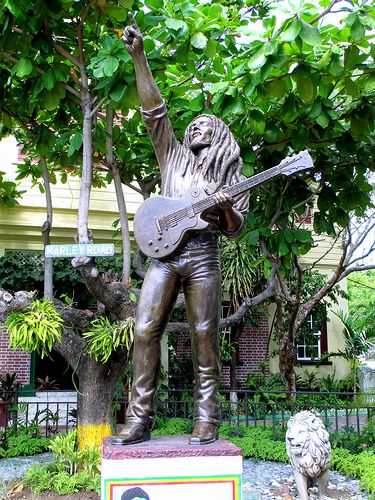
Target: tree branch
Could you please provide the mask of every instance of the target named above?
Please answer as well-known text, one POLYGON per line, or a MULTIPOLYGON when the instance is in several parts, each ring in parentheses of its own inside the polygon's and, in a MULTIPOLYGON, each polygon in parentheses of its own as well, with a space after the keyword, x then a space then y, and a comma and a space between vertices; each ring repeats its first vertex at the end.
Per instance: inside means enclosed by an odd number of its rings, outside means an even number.
POLYGON ((309 24, 312 25, 319 21, 322 18, 327 14, 330 12, 333 7, 339 0, 332 0, 329 6, 320 14, 315 18, 312 20, 311 20, 309 24))
POLYGON ((313 270, 315 266, 327 256, 332 250, 336 244, 339 238, 341 237, 343 230, 341 230, 328 249, 320 258, 313 262, 313 264, 308 268, 311 270, 313 270))
POLYGON ((91 117, 95 117, 94 116, 100 108, 108 98, 108 96, 106 96, 102 98, 96 106, 92 109, 91 113, 91 117))
POLYGON ((107 280, 105 275, 100 276, 93 259, 88 259, 90 260, 80 267, 80 271, 85 281, 87 287, 89 291, 97 300, 101 302, 109 313, 118 320, 122 320, 131 317, 135 316, 136 305, 130 301, 129 292, 122 283, 115 281, 107 280))
POLYGON ((128 288, 130 288, 130 264, 131 250, 128 217, 124 195, 118 166, 114 158, 113 151, 113 130, 114 110, 109 106, 106 107, 106 145, 107 165, 111 170, 114 182, 119 213, 121 230, 123 255, 123 265, 121 282, 128 288))

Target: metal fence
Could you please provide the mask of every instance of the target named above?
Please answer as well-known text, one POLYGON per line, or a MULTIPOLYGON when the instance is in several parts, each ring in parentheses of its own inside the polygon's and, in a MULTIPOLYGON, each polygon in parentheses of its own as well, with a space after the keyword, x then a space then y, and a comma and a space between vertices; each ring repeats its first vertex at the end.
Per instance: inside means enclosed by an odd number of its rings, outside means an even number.
POLYGON ((70 401, 26 402, 0 402, 0 430, 5 427, 10 426, 15 430, 24 428, 37 431, 43 435, 50 436, 59 432, 67 432, 71 429, 76 427, 77 419, 77 404, 70 401))
MULTIPOLYGON (((329 431, 336 431, 351 427, 353 431, 359 434, 368 421, 375 418, 375 394, 332 393, 324 392, 300 392, 289 394, 280 391, 262 392, 242 390, 244 391, 220 391, 221 421, 230 425, 261 426, 265 428, 284 429, 291 415, 303 410, 309 409, 320 415, 329 431)), ((0 427, 11 426, 15 429, 21 427, 38 429, 43 434, 47 436, 60 432, 65 432, 76 427, 77 419, 76 403, 69 401, 51 401, 42 402, 24 402, 14 403, 0 402, 0 427)), ((158 392, 157 413, 160 418, 192 418, 194 412, 193 391, 171 390, 158 392)), ((127 399, 116 399, 114 403, 114 424, 125 424, 126 417, 127 399)))
MULTIPOLYGON (((265 428, 285 428, 291 415, 303 410, 311 410, 320 415, 328 430, 332 432, 352 427, 354 432, 360 434, 362 429, 371 418, 375 418, 375 394, 334 393, 324 392, 303 392, 289 393, 278 391, 262 392, 244 390, 240 391, 220 391, 221 422, 236 426, 240 425, 249 426, 261 426, 265 428)), ((174 390, 172 391, 159 391, 157 403, 157 414, 162 417, 169 418, 192 418, 194 412, 193 391, 174 390)), ((125 423, 126 400, 119 400, 116 415, 117 423, 125 423)))

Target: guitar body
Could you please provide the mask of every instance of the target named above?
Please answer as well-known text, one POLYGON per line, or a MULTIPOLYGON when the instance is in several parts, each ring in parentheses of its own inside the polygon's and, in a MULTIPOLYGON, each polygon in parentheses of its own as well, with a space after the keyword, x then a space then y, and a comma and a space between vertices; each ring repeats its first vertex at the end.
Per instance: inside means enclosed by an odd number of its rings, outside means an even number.
POLYGON ((149 198, 138 208, 134 220, 134 233, 135 239, 141 251, 149 257, 156 258, 160 260, 165 259, 173 255, 177 250, 187 239, 191 231, 200 231, 207 228, 210 224, 201 218, 201 214, 195 214, 191 204, 208 197, 202 188, 192 186, 182 198, 178 199, 174 199, 162 196, 157 196, 149 198))

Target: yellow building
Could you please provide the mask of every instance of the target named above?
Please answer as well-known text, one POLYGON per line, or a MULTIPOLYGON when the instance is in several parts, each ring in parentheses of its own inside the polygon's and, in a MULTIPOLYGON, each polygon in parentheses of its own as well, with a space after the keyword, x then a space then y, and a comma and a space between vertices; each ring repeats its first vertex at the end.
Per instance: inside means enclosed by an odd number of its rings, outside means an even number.
MULTIPOLYGON (((0 255, 7 249, 32 250, 42 250, 41 228, 46 218, 46 205, 45 196, 40 190, 38 186, 32 186, 30 179, 23 179, 19 189, 26 191, 16 208, 0 207, 0 255)), ((74 243, 77 225, 77 212, 79 200, 79 177, 71 177, 64 185, 60 181, 51 186, 53 209, 53 227, 51 233, 51 242, 55 244, 74 243)), ((118 212, 114 184, 110 183, 105 189, 92 189, 91 196, 89 219, 89 226, 93 230, 95 242, 100 243, 113 242, 113 222, 118 219, 118 212)), ((0 142, 0 171, 5 172, 8 180, 15 180, 16 172, 14 164, 18 162, 18 148, 14 138, 10 137, 0 142)), ((124 192, 128 213, 133 214, 142 199, 140 195, 129 188, 124 188, 124 192)))

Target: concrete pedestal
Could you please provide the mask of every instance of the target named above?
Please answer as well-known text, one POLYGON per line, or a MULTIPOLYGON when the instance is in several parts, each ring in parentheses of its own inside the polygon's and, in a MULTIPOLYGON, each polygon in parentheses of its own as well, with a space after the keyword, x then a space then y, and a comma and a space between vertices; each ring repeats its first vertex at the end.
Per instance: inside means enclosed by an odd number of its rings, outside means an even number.
POLYGON ((242 450, 229 442, 222 440, 203 446, 191 446, 187 444, 188 436, 161 437, 154 437, 148 442, 130 446, 111 446, 111 438, 105 438, 103 442, 102 459, 102 469, 101 500, 130 500, 134 499, 161 500, 241 500, 242 472, 242 450))

